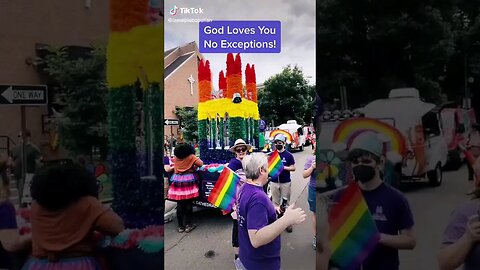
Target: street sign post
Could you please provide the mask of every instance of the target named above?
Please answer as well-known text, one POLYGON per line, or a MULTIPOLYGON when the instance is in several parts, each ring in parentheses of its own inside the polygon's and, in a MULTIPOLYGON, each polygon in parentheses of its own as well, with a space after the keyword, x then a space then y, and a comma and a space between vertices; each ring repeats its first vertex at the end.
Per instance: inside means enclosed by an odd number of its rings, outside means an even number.
POLYGON ((0 85, 0 105, 28 105, 33 106, 38 105, 46 105, 48 102, 48 94, 46 85, 0 85))
MULTIPOLYGON (((36 106, 47 105, 48 101, 48 89, 46 85, 0 85, 0 106, 5 105, 14 105, 21 106, 21 118, 22 140, 22 149, 21 153, 22 165, 22 181, 21 186, 24 188, 19 190, 22 194, 20 194, 20 198, 23 198, 23 191, 25 187, 26 183, 26 160, 25 151, 26 137, 25 133, 26 129, 26 119, 25 106, 36 106)), ((16 179, 17 181, 20 179, 16 179)))
POLYGON ((177 119, 165 119, 164 121, 164 125, 168 125, 172 126, 175 125, 179 125, 180 123, 181 122, 177 119))

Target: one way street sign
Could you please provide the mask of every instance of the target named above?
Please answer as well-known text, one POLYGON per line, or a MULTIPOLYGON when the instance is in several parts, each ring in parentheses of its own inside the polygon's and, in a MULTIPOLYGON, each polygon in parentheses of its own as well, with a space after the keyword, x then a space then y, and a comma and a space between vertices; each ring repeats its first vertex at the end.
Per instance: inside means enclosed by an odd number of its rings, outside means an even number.
POLYGON ((165 119, 165 120, 164 124, 167 125, 179 125, 179 120, 177 119, 165 119))
POLYGON ((48 102, 48 95, 47 86, 43 85, 0 85, 0 105, 46 105, 48 102))

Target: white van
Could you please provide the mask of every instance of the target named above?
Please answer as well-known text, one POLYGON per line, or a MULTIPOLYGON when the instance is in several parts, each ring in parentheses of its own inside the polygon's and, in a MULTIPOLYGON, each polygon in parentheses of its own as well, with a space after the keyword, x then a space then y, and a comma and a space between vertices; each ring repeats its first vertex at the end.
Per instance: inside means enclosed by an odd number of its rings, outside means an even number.
POLYGON ((403 135, 407 144, 408 152, 403 158, 401 165, 401 177, 400 181, 411 180, 426 179, 434 186, 438 186, 442 184, 443 174, 442 168, 446 164, 448 155, 448 145, 443 131, 441 119, 441 108, 421 100, 417 89, 412 88, 391 89, 388 99, 374 100, 359 110, 367 117, 378 119, 386 122, 398 129, 403 135))
POLYGON ((293 139, 291 142, 290 147, 291 150, 298 150, 303 151, 304 148, 306 144, 306 137, 302 126, 298 124, 296 120, 288 120, 286 124, 281 124, 280 126, 276 127, 281 130, 285 130, 286 131, 292 135, 293 139))

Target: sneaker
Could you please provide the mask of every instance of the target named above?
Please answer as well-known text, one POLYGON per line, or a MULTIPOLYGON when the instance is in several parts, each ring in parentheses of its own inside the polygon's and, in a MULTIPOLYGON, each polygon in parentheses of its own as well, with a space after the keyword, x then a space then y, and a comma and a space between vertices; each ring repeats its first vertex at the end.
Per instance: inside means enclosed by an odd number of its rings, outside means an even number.
POLYGON ((185 232, 188 233, 192 231, 196 228, 196 225, 194 224, 189 224, 191 225, 187 225, 185 229, 185 232))
POLYGON ((287 227, 286 230, 288 233, 292 233, 293 231, 293 226, 291 225, 287 227))
POLYGON ((313 250, 316 250, 316 235, 313 239, 312 246, 313 250))

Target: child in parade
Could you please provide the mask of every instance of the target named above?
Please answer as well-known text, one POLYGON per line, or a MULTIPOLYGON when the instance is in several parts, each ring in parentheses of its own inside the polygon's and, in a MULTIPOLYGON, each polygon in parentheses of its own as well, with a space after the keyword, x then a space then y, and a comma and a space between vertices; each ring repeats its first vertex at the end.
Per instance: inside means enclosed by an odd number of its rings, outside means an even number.
POLYGON ((191 222, 191 217, 193 213, 193 200, 199 196, 199 189, 197 183, 197 177, 195 173, 195 168, 203 166, 203 161, 195 155, 195 149, 190 145, 185 143, 181 143, 176 145, 174 152, 175 157, 173 158, 174 168, 174 174, 171 176, 167 199, 177 202, 177 208, 178 232, 181 233, 185 232, 188 233, 197 227, 191 222))

